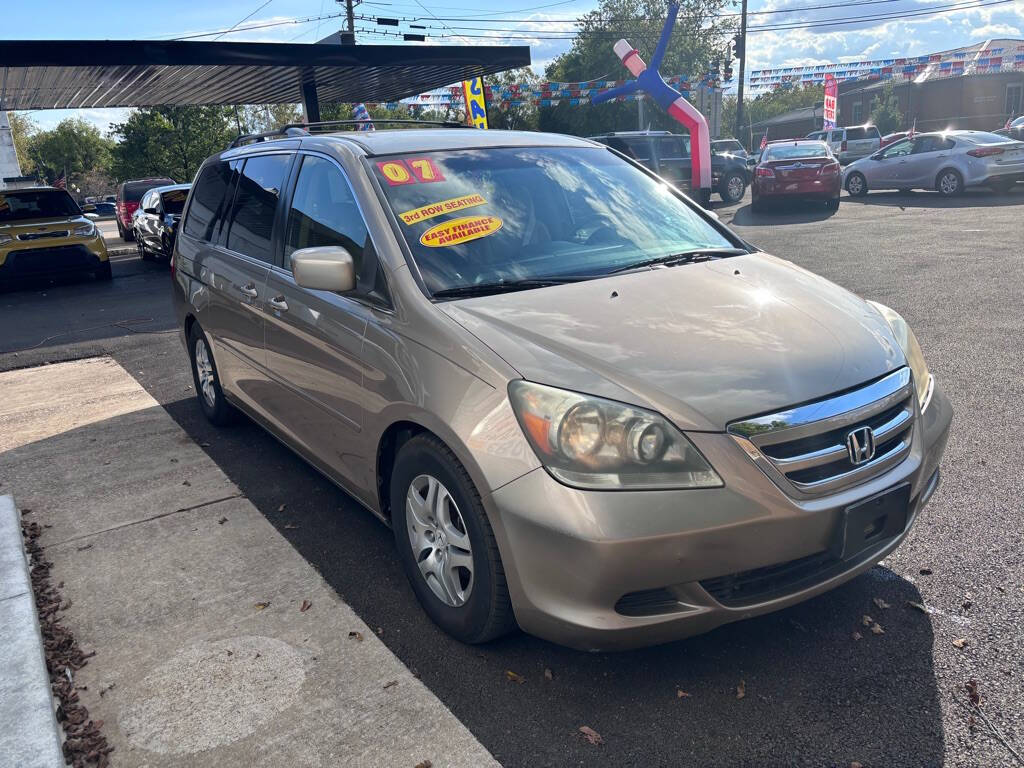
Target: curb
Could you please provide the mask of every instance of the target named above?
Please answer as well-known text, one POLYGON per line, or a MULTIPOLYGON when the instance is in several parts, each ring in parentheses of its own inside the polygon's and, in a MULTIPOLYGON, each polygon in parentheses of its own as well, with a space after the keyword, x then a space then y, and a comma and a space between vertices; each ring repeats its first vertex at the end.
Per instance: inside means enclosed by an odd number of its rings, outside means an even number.
POLYGON ((54 702, 44 656, 41 632, 31 582, 28 559, 23 546, 19 513, 12 496, 0 496, 0 765, 16 765, 28 768, 63 768, 66 764, 63 757, 61 732, 56 719, 54 702))

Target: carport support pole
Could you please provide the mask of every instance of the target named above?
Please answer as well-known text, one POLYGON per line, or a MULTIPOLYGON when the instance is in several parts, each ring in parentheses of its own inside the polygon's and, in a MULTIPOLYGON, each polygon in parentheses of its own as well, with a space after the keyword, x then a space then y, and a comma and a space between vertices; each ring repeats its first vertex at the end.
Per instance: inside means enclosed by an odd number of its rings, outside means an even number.
POLYGON ((320 122, 321 117, 315 77, 312 71, 303 72, 303 77, 301 85, 302 99, 305 123, 311 123, 320 122))

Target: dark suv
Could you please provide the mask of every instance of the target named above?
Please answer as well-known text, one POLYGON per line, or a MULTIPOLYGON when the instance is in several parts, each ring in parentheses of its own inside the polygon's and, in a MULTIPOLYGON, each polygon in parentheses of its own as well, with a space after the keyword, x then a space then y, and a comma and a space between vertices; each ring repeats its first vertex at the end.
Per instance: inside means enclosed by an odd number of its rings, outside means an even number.
POLYGON ((134 233, 132 223, 133 215, 138 208, 140 201, 145 193, 151 188, 177 184, 174 180, 167 177, 159 177, 145 179, 125 181, 118 186, 115 200, 118 235, 126 242, 134 241, 134 233))
MULTIPOLYGON (((667 131, 635 131, 631 132, 613 132, 591 137, 639 162, 684 191, 691 192, 691 177, 690 136, 671 134, 667 131)), ((744 158, 735 154, 717 152, 712 143, 712 180, 713 188, 725 203, 735 203, 742 199, 750 180, 750 174, 744 158)))

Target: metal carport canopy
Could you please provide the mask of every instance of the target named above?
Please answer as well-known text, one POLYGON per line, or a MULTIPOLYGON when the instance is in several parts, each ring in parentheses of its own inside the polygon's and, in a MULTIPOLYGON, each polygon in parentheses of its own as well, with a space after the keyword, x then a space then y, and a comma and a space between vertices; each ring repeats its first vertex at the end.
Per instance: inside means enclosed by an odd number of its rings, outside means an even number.
POLYGON ((450 46, 298 44, 219 42, 96 40, 33 40, 29 41, 0 41, 0 108, 8 110, 70 109, 145 106, 286 103, 317 101, 329 103, 393 101, 477 76, 484 76, 531 63, 528 46, 450 46))

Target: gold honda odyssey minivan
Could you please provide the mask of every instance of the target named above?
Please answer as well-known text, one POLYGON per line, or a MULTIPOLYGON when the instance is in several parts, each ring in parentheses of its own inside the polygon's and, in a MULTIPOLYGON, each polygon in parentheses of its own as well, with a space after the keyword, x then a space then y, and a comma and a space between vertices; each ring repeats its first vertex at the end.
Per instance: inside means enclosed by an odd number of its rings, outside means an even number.
POLYGON ((216 424, 227 424, 239 410, 269 430, 393 528, 397 555, 425 612, 463 642, 485 642, 515 628, 582 649, 617 649, 668 641, 806 600, 866 571, 899 545, 937 487, 952 413, 909 327, 894 310, 863 299, 789 262, 761 252, 651 172, 598 143, 562 135, 444 128, 320 134, 290 126, 272 135, 244 138, 203 164, 192 188, 173 255, 174 299, 202 410, 216 424))

